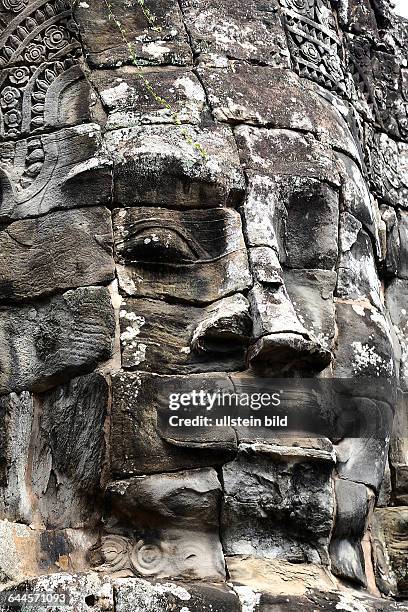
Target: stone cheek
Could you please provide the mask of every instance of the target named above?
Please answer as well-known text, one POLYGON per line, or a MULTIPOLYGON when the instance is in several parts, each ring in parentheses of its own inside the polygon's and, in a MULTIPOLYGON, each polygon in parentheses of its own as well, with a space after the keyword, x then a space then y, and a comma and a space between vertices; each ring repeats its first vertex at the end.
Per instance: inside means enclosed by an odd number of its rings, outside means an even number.
POLYGON ((108 384, 100 374, 93 373, 75 378, 61 386, 39 395, 25 392, 3 396, 0 401, 0 429, 4 434, 4 445, 2 453, 3 481, 0 496, 0 517, 49 529, 92 528, 99 519, 96 503, 93 511, 89 513, 88 500, 99 492, 104 455, 104 428, 108 405, 108 384))
POLYGON ((123 367, 164 374, 184 374, 209 371, 232 371, 245 368, 246 362, 246 352, 252 330, 248 301, 241 294, 219 301, 205 308, 175 305, 149 300, 128 299, 121 304, 120 317, 122 355, 123 367), (229 339, 225 348, 225 338, 229 339))
POLYGON ((25 389, 37 391, 45 390, 73 375, 92 370, 98 362, 108 359, 111 355, 114 324, 113 310, 107 289, 103 288, 90 287, 72 290, 38 305, 17 307, 11 310, 2 307, 0 319, 1 353, 0 358, 0 390, 2 394, 25 389))
POLYGON ((370 377, 374 378, 381 377, 392 380, 396 373, 394 359, 394 351, 392 342, 391 329, 388 321, 384 314, 368 304, 362 303, 348 303, 339 301, 336 305, 336 317, 339 336, 335 367, 335 373, 339 378, 370 377))
POLYGON ((0 247, 2 254, 0 278, 1 301, 9 300, 18 301, 26 300, 74 287, 107 283, 114 279, 114 263, 112 255, 112 238, 110 212, 105 208, 91 208, 54 213, 35 219, 16 221, 0 232, 0 247))

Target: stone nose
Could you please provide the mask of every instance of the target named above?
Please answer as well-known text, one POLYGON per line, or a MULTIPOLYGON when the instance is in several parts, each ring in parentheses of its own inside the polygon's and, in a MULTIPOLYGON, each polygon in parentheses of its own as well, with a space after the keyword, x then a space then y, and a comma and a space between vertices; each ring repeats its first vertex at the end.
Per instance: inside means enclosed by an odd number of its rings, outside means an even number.
POLYGON ((286 289, 281 268, 276 252, 268 247, 257 247, 250 249, 250 261, 254 279, 254 284, 248 296, 253 324, 253 337, 248 353, 248 365, 253 369, 263 374, 276 375, 305 370, 312 372, 319 372, 329 365, 331 360, 331 352, 322 346, 305 328, 298 317, 286 289))

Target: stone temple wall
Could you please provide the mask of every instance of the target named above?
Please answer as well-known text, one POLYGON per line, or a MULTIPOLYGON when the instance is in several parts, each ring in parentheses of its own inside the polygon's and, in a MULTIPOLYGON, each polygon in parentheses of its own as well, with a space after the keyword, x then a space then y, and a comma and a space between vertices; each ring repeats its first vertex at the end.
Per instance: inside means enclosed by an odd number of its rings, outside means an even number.
POLYGON ((0 611, 8 610, 4 597, 17 591, 70 591, 70 610, 211 612, 408 611, 408 451, 408 23, 394 15, 387 0, 7 0, 0 2, 0 611), (233 392, 266 377, 374 378, 389 381, 396 394, 360 398, 371 411, 394 413, 394 433, 380 438, 263 439, 236 428, 171 436, 161 425, 160 403, 169 388, 211 389, 216 383, 233 392))

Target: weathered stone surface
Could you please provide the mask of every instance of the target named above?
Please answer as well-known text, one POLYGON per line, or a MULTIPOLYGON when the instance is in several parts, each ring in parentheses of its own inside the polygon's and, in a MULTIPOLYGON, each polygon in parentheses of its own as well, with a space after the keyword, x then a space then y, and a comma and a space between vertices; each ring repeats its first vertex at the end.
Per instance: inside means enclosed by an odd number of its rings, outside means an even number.
MULTIPOLYGON (((389 438, 383 437, 382 439, 377 432, 377 437, 362 437, 346 438, 336 445, 336 450, 338 466, 338 472, 341 478, 357 482, 363 483, 371 487, 378 493, 384 476, 385 465, 387 460, 389 443, 389 438)), ((392 413, 390 407, 385 404, 371 400, 362 399, 360 404, 361 412, 368 406, 367 413, 367 422, 372 428, 376 419, 380 420, 382 416, 389 419, 390 424, 389 428, 391 432, 392 424, 392 413), (368 410, 373 407, 372 411, 368 410)))
POLYGON ((391 505, 392 491, 391 471, 390 467, 390 463, 388 460, 385 465, 384 475, 383 479, 376 504, 377 507, 387 507, 391 505))
POLYGON ((99 494, 104 458, 104 430, 109 398, 109 390, 106 380, 99 374, 94 373, 76 378, 62 386, 37 398, 40 404, 40 430, 43 442, 37 445, 34 465, 48 465, 50 460, 48 480, 39 477, 34 491, 38 498, 39 509, 48 527, 56 528, 88 526, 98 519, 98 513, 96 499, 99 494), (47 488, 42 491, 39 485, 42 479, 47 488), (94 506, 93 513, 87 510, 91 502, 94 506))
POLYGON ((368 491, 364 485, 346 480, 339 479, 335 481, 336 513, 335 527, 330 544, 331 567, 334 574, 341 577, 366 586, 365 563, 361 541, 365 533, 369 502, 368 491))
POLYGON ((215 612, 241 612, 239 599, 230 587, 222 585, 204 584, 196 585, 188 583, 154 583, 141 580, 115 580, 115 609, 119 612, 166 612, 170 609, 176 612, 185 612, 186 608, 192 612, 200 612, 211 609, 215 612))
POLYGON ((334 163, 333 153, 314 138, 312 134, 301 134, 291 130, 277 129, 268 129, 242 125, 234 129, 241 161, 244 170, 263 175, 288 175, 292 177, 309 177, 335 185, 339 185, 339 176, 334 163))
POLYGON ((338 254, 338 215, 339 205, 337 192, 327 184, 308 178, 299 177, 295 182, 293 177, 282 177, 277 182, 278 198, 285 208, 275 229, 279 246, 279 256, 282 265, 290 268, 333 269, 336 263, 338 254))
MULTIPOLYGON (((87 549, 95 544, 95 537, 83 531, 67 529, 62 531, 40 531, 22 524, 0 520, 0 610, 5 612, 9 610, 10 606, 5 606, 2 597, 4 586, 12 585, 43 574, 56 573, 63 571, 78 572, 86 571, 89 567, 86 558, 87 549)), ((56 575, 55 580, 59 579, 56 575)))
POLYGON ((379 212, 376 208, 374 199, 368 188, 366 180, 357 164, 348 156, 341 153, 336 153, 336 161, 341 179, 341 194, 342 212, 347 213, 352 216, 362 224, 363 228, 371 237, 373 242, 375 255, 380 256, 379 233, 379 212))
POLYGON ((401 246, 397 215, 395 210, 389 206, 383 205, 381 208, 381 218, 385 225, 385 238, 386 242, 384 250, 384 269, 387 277, 393 277, 397 275, 400 264, 400 250, 401 246))
MULTIPOLYGON (((120 578, 114 579, 92 572, 85 574, 73 574, 62 573, 52 576, 43 576, 23 582, 7 589, 6 593, 14 594, 18 590, 24 593, 70 593, 70 606, 78 612, 86 612, 91 606, 98 612, 112 612, 116 609, 120 612, 166 612, 170 609, 176 612, 185 612, 186 607, 192 612, 202 612, 208 609, 217 612, 239 612, 243 611, 262 612, 308 612, 312 609, 318 612, 331 612, 336 609, 345 609, 362 612, 406 612, 408 608, 403 602, 399 603, 374 597, 348 589, 341 591, 312 589, 304 596, 295 594, 275 595, 258 589, 236 584, 229 586, 209 584, 192 584, 184 582, 154 581, 138 578, 120 578)), ((33 606, 22 604, 16 608, 22 612, 28 612, 33 606)), ((41 612, 48 612, 50 607, 38 604, 37 609, 41 612)), ((8 612, 8 608, 1 602, 0 607, 1 612, 8 612)))
POLYGON ((115 327, 113 312, 108 290, 104 288, 91 287, 71 290, 44 303, 10 309, 0 308, 0 333, 2 350, 0 358, 0 395, 25 389, 37 391, 42 391, 65 380, 67 376, 78 374, 91 369, 99 362, 107 359, 111 356, 112 338, 115 327))
POLYGON ((350 1, 340 0, 339 5, 339 15, 342 26, 346 29, 357 34, 365 33, 378 34, 377 29, 377 25, 375 13, 370 4, 369 0, 352 0, 350 1))
POLYGON ((395 236, 396 243, 394 246, 394 251, 399 250, 398 261, 397 274, 399 278, 408 279, 408 212, 401 210, 398 213, 398 238, 395 236))
POLYGON ((126 128, 109 132, 105 139, 106 153, 114 159, 115 200, 118 205, 124 206, 140 204, 174 208, 215 207, 239 203, 243 195, 245 187, 244 178, 232 132, 227 126, 216 126, 202 129, 191 126, 184 128, 176 126, 152 126, 144 127, 126 128))
POLYGON ((305 86, 299 78, 290 71, 242 64, 226 70, 203 68, 199 72, 209 96, 209 102, 217 119, 233 123, 242 122, 258 125, 268 125, 274 128, 311 132, 317 134, 323 142, 347 153, 358 160, 359 156, 355 143, 345 121, 337 109, 330 105, 321 97, 305 86))
POLYGON ((26 578, 34 575, 38 557, 38 537, 28 526, 1 520, 0 523, 1 544, 0 567, 0 584, 15 581, 20 581, 26 578))
POLYGON ((106 523, 107 535, 102 537, 101 553, 105 564, 99 570, 118 572, 160 578, 168 577, 220 581, 225 579, 225 565, 219 535, 219 521, 221 486, 214 469, 199 470, 138 477, 109 484, 107 491, 110 515, 106 523), (112 555, 112 544, 117 550, 117 555, 112 555), (108 535, 111 528, 115 535, 108 535))
POLYGON ((289 67, 288 54, 286 47, 284 31, 280 21, 275 0, 265 10, 265 5, 259 0, 251 0, 243 5, 239 4, 233 5, 227 0, 221 0, 216 7, 208 0, 182 0, 181 5, 185 18, 185 22, 190 35, 194 52, 201 54, 201 59, 210 63, 219 63, 228 58, 257 61, 282 68, 289 67))
POLYGON ((408 283, 406 280, 394 279, 388 286, 386 290, 386 306, 389 313, 394 334, 394 340, 395 344, 394 349, 398 367, 400 384, 403 390, 407 390, 408 386, 408 366, 407 362, 408 354, 408 309, 406 308, 408 296, 408 283))
POLYGON ((382 309, 381 288, 370 236, 362 228, 362 224, 354 217, 348 213, 342 213, 340 220, 340 256, 338 266, 338 280, 336 290, 336 295, 343 299, 354 300, 367 300, 380 310, 382 309))
MULTIPOLYGON (((177 376, 161 376, 139 372, 135 373, 119 373, 113 376, 113 403, 111 441, 111 452, 112 470, 115 477, 120 477, 219 465, 232 458, 236 450, 236 436, 232 429, 220 427, 216 428, 194 426, 186 428, 169 427, 169 399, 171 394, 189 393, 193 390, 202 390, 206 392, 213 392, 219 389, 233 392, 234 388, 227 375, 221 373, 215 374, 191 375, 187 377, 177 376)), ((190 417, 187 412, 179 415, 190 417)), ((170 414, 176 415, 177 411, 170 414)))
MULTIPOLYGON (((279 254, 279 261, 282 266, 291 268, 334 269, 338 255, 338 229, 339 205, 337 192, 327 184, 305 177, 269 176, 261 176, 251 173, 247 197, 241 210, 242 214, 245 234, 250 246, 269 246, 279 254)), ((258 265, 251 266, 256 270, 258 265)))
POLYGON ((284 210, 275 196, 276 183, 273 178, 269 176, 250 171, 246 173, 248 182, 246 192, 246 198, 240 210, 243 221, 243 225, 246 242, 249 247, 257 247, 268 246, 273 249, 278 253, 279 249, 275 232, 275 227, 279 227, 279 220, 278 215, 284 210))
POLYGON ((120 66, 126 63, 132 63, 134 56, 144 63, 156 65, 167 64, 184 65, 191 62, 191 53, 183 23, 180 7, 169 0, 154 0, 146 10, 137 0, 132 0, 130 4, 125 5, 119 0, 114 0, 111 4, 111 10, 117 20, 121 25, 132 46, 132 54, 115 22, 109 18, 109 12, 106 4, 96 3, 78 3, 74 8, 74 15, 79 27, 84 50, 90 62, 96 66, 109 67, 120 66))
POLYGON ((34 414, 34 405, 33 398, 27 391, 18 395, 14 393, 0 398, 0 428, 2 441, 0 454, 1 454, 2 479, 0 481, 0 518, 12 521, 21 522, 29 524, 33 521, 33 514, 31 484, 27 474, 31 467, 29 457, 31 442, 34 414))
POLYGON ((251 336, 252 328, 248 301, 239 294, 215 303, 205 308, 184 307, 177 304, 167 304, 161 301, 128 299, 121 304, 120 317, 122 356, 123 367, 165 374, 171 373, 184 374, 196 372, 232 371, 245 368, 246 349, 251 336))
POLYGON ((377 583, 381 591, 389 595, 400 597, 407 597, 408 585, 407 550, 408 516, 408 507, 402 505, 401 507, 376 509, 374 514, 373 529, 375 567, 377 583))
POLYGON ((0 399, 0 486, 4 487, 7 483, 7 435, 6 412, 6 407, 4 402, 0 399))
POLYGON ((137 207, 116 210, 114 218, 114 235, 117 258, 119 263, 118 272, 120 287, 129 295, 158 298, 169 298, 198 304, 208 303, 249 287, 251 279, 248 267, 248 257, 243 235, 239 213, 229 209, 178 211, 159 208, 137 207))
POLYGON ((379 377, 392 378, 395 374, 394 353, 390 336, 390 328, 385 316, 372 306, 363 302, 347 303, 338 302, 336 306, 336 316, 339 336, 335 367, 335 373, 338 378, 370 377, 375 378, 379 377))
POLYGON ((0 249, 2 253, 0 272, 0 301, 8 300, 17 301, 31 299, 61 290, 82 286, 106 283, 114 279, 114 263, 112 255, 112 230, 110 214, 106 208, 92 208, 52 213, 39 218, 16 221, 0 232, 0 249))
POLYGON ((333 300, 333 296, 336 280, 336 274, 329 270, 284 270, 285 284, 291 301, 300 320, 311 337, 316 338, 324 348, 331 350, 335 332, 335 310, 333 300))
POLYGON ((33 396, 26 392, 2 397, 0 401, 2 406, 2 421, 5 426, 4 480, 0 487, 0 517, 15 521, 53 529, 88 526, 95 522, 96 511, 88 512, 89 501, 94 499, 97 494, 101 477, 104 446, 104 425, 108 401, 108 389, 106 381, 96 373, 77 378, 56 389, 39 396, 33 396))
POLYGON ((245 586, 247 594, 252 588, 255 596, 260 596, 260 592, 285 596, 289 591, 292 595, 303 596, 312 589, 326 591, 336 590, 335 580, 326 567, 305 563, 292 563, 279 559, 262 559, 238 555, 225 558, 231 582, 244 586, 234 586, 235 591, 243 598, 245 593, 245 586))
MULTIPOLYGON (((44 576, 18 584, 16 588, 24 592, 69 593, 70 597, 69 607, 77 612, 87 612, 91 607, 98 612, 165 612, 171 609, 175 612, 185 612, 186 608, 192 612, 202 612, 210 609, 216 612, 241 612, 240 600, 235 592, 228 586, 208 583, 196 584, 191 584, 187 582, 151 581, 140 578, 123 578, 113 579, 107 576, 103 576, 95 572, 90 572, 86 574, 74 574, 62 573, 52 576, 44 576)), ((17 608, 22 612, 28 612, 33 607, 23 604, 17 608)), ((49 606, 38 604, 37 609, 41 612, 49 612, 49 606)), ((0 601, 0 612, 9 612, 7 608, 0 601)), ((13 593, 13 587, 6 592, 13 593)))
POLYGON ((311 612, 331 612, 334 610, 351 610, 361 612, 405 612, 408 608, 404 603, 398 603, 391 601, 385 601, 381 598, 375 598, 364 594, 360 594, 355 591, 348 592, 348 591, 338 593, 317 591, 313 590, 308 593, 306 597, 286 596, 272 596, 265 594, 259 595, 259 607, 255 608, 256 612, 311 612))
POLYGON ((390 444, 390 461, 393 497, 397 505, 408 505, 408 397, 406 393, 400 392, 396 408, 393 433, 390 444))
MULTIPOLYGON (((112 582, 109 578, 100 576, 95 572, 77 575, 66 571, 48 576, 43 576, 33 579, 24 580, 20 578, 20 583, 15 588, 26 593, 34 592, 49 593, 53 593, 57 598, 60 593, 69 593, 68 609, 76 610, 79 612, 87 612, 91 606, 98 612, 114 612, 114 594, 112 582)), ((36 606, 39 612, 49 612, 51 606, 45 603, 42 606, 39 602, 36 606)), ((32 609, 32 605, 22 603, 17 609, 21 612, 28 612, 32 609)), ((8 612, 9 608, 1 599, 0 608, 1 612, 8 612)), ((6 592, 13 593, 13 587, 6 592)))
POLYGON ((100 154, 100 126, 93 124, 88 124, 14 142, 2 143, 2 154, 0 158, 0 173, 2 189, 2 199, 0 205, 0 221, 5 222, 9 220, 37 216, 51 210, 103 205, 109 202, 111 193, 111 172, 110 163, 100 154))
POLYGON ((328 544, 332 526, 333 506, 333 491, 331 481, 332 462, 328 452, 316 451, 314 457, 302 458, 301 453, 287 456, 279 453, 279 447, 268 453, 268 445, 241 445, 237 460, 222 467, 225 496, 222 514, 222 535, 224 549, 227 555, 249 555, 260 558, 279 559, 295 562, 328 563, 328 544))
POLYGON ((147 69, 143 71, 143 77, 138 69, 131 67, 105 71, 99 70, 91 73, 91 82, 101 98, 102 103, 108 114, 106 129, 115 129, 139 124, 172 123, 179 121, 183 123, 198 124, 200 120, 205 101, 205 93, 196 75, 190 70, 177 69, 167 70, 147 69), (147 88, 147 83, 155 92, 155 98, 147 88), (143 82, 142 78, 148 82, 143 82))

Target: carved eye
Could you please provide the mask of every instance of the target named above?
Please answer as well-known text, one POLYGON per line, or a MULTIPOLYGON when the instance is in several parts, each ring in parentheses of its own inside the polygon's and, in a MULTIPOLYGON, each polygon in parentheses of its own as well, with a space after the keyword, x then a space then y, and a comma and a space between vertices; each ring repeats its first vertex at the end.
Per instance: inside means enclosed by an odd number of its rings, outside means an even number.
POLYGON ((124 237, 123 241, 118 244, 118 248, 123 254, 126 260, 130 262, 137 261, 163 263, 190 263, 195 261, 200 258, 201 250, 195 243, 194 239, 185 237, 178 231, 172 228, 168 228, 156 226, 150 226, 124 237))

